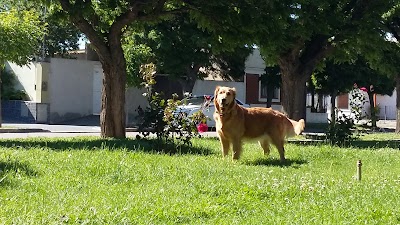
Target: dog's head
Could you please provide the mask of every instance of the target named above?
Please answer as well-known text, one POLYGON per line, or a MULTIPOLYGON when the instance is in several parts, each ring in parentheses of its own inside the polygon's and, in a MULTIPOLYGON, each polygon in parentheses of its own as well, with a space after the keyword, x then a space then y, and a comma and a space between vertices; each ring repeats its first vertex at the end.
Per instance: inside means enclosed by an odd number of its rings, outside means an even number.
POLYGON ((235 99, 236 97, 236 89, 234 88, 217 86, 215 90, 214 97, 214 104, 218 113, 222 115, 228 112, 233 108, 236 103, 235 99))

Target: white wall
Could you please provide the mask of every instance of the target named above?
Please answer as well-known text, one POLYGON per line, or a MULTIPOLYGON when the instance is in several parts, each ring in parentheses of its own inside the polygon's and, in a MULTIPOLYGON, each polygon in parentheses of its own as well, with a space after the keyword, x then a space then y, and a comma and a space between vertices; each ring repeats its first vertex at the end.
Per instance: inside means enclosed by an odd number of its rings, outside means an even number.
POLYGON ((236 88, 237 96, 236 96, 240 101, 245 102, 245 96, 246 92, 245 87, 245 83, 243 82, 222 81, 205 80, 197 80, 194 86, 192 93, 192 95, 214 95, 214 93, 216 86, 223 86, 234 87, 236 88))
POLYGON ((143 95, 144 92, 145 94, 145 89, 140 89, 133 87, 131 87, 126 90, 126 105, 127 125, 136 124, 137 118, 136 118, 138 114, 137 110, 139 106, 144 110, 148 104, 147 100, 143 95))
POLYGON ((254 48, 252 53, 248 56, 245 62, 245 73, 252 74, 264 74, 265 72, 265 68, 266 66, 264 61, 261 56, 260 52, 258 48, 254 48))
POLYGON ((94 65, 93 71, 92 86, 93 90, 91 91, 93 92, 92 99, 92 114, 95 115, 100 115, 101 111, 102 99, 102 89, 103 85, 102 81, 104 77, 104 75, 102 67, 100 63, 99 62, 95 64, 94 65))
POLYGON ((36 77, 36 72, 35 68, 36 68, 34 63, 29 63, 28 65, 24 66, 19 66, 13 63, 6 62, 6 70, 8 71, 12 71, 17 77, 16 83, 15 85, 15 89, 20 90, 24 90, 28 95, 31 101, 36 101, 35 81, 36 77))
POLYGON ((93 98, 93 73, 94 65, 99 62, 92 61, 69 59, 55 58, 51 58, 49 80, 48 84, 50 108, 50 122, 53 123, 60 121, 76 118, 92 114, 93 98))
MULTIPOLYGON (((392 95, 391 96, 387 95, 377 95, 376 97, 376 101, 377 105, 379 108, 379 119, 395 120, 396 118, 396 90, 394 90, 392 95)), ((365 116, 369 117, 368 116, 370 113, 370 104, 367 93, 364 93, 366 101, 364 105, 363 104, 362 115, 365 116)), ((352 97, 350 92, 349 95, 349 104, 352 100, 352 97)), ((346 110, 346 114, 350 116, 350 110, 346 110)), ((349 108, 350 109, 350 105, 349 108)))
POLYGON ((311 112, 311 108, 306 108, 306 113, 307 123, 328 123, 328 115, 330 119, 330 111, 329 111, 326 113, 319 113, 311 112))
POLYGON ((396 98, 397 94, 395 89, 393 93, 391 96, 385 95, 377 95, 377 105, 378 105, 380 109, 380 114, 379 112, 380 119, 395 120, 396 118, 396 98))

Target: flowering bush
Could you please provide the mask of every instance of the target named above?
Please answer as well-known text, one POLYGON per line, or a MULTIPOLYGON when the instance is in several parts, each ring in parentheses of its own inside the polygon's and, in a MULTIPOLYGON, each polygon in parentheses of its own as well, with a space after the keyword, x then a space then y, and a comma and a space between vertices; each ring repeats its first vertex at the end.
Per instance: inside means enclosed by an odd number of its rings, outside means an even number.
POLYGON ((365 95, 364 90, 356 88, 355 88, 350 92, 351 94, 351 100, 350 102, 351 112, 354 116, 355 121, 357 122, 361 120, 365 117, 363 114, 363 108, 367 101, 368 101, 365 95))
POLYGON ((207 124, 201 122, 201 123, 197 125, 197 128, 198 132, 202 133, 208 131, 208 127, 207 124))

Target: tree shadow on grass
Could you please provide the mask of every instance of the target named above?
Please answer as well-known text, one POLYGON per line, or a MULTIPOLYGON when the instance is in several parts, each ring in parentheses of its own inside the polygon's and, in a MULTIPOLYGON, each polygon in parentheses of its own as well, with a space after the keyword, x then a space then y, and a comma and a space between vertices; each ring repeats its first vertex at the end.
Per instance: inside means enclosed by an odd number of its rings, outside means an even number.
POLYGON ((0 187, 10 186, 14 183, 10 180, 13 175, 10 174, 14 174, 18 173, 20 175, 26 176, 33 177, 38 175, 38 172, 32 169, 29 164, 18 162, 20 161, 10 160, 6 160, 4 161, 0 161, 0 187))
POLYGON ((288 167, 299 168, 301 165, 309 163, 308 162, 308 161, 301 159, 286 159, 286 161, 285 162, 281 162, 279 159, 267 158, 259 158, 261 159, 257 159, 250 161, 245 162, 246 165, 257 166, 267 166, 284 167, 288 167))
POLYGON ((155 139, 132 139, 128 138, 124 139, 112 139, 90 138, 64 138, 60 139, 48 138, 49 139, 43 138, 39 139, 18 139, 0 140, 0 147, 4 147, 8 148, 17 149, 43 148, 50 149, 54 151, 86 150, 123 150, 152 153, 157 154, 171 154, 169 155, 179 154, 208 155, 213 154, 213 150, 205 147, 189 146, 179 146, 168 143, 161 143, 155 139))
POLYGON ((376 140, 378 141, 372 140, 356 140, 352 142, 350 146, 358 148, 368 148, 372 149, 377 148, 391 148, 399 150, 400 148, 400 140, 376 140))
MULTIPOLYGON (((400 140, 355 140, 350 143, 350 144, 343 146, 337 146, 340 147, 353 147, 362 149, 387 148, 400 149, 400 140)), ((319 145, 329 145, 328 141, 312 140, 303 141, 305 140, 300 140, 298 141, 291 141, 290 143, 298 145, 307 146, 314 145, 312 146, 319 145)))

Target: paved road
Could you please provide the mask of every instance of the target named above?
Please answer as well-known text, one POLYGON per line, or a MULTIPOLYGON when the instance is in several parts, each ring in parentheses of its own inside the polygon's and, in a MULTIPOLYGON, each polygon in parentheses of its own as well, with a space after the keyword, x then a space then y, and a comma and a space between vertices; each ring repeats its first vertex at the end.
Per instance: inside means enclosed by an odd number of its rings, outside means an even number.
MULTIPOLYGON (((37 124, 28 124, 6 123, 2 123, 2 129, 0 129, 0 138, 6 139, 7 138, 18 138, 41 137, 64 137, 87 136, 96 136, 100 137, 100 126, 96 125, 85 125, 65 124, 59 125, 37 124)), ((127 129, 126 136, 134 138, 138 133, 131 130, 132 129, 127 129)), ((202 136, 211 137, 216 137, 215 132, 206 132, 201 134, 202 136)))
MULTIPOLYGON (((0 129, 0 138, 18 138, 41 137, 63 137, 86 136, 100 136, 100 127, 98 122, 91 120, 86 119, 82 121, 83 120, 72 121, 68 124, 51 125, 45 124, 28 124, 6 123, 2 123, 3 129, 0 129)), ((378 123, 378 127, 383 128, 383 131, 394 131, 396 123, 394 120, 380 120, 378 123)), ((211 137, 216 137, 215 131, 209 132, 202 133, 202 136, 211 137)), ((135 137, 139 133, 127 130, 126 137, 135 137)))

